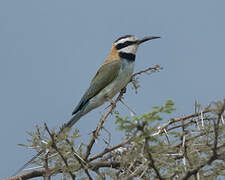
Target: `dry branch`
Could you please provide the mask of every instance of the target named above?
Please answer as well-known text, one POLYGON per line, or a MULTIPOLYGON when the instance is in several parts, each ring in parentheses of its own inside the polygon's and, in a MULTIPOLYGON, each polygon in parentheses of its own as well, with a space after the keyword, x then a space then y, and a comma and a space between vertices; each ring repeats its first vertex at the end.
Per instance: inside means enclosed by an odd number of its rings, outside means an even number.
MULTIPOLYGON (((45 154, 44 158, 43 169, 36 169, 4 180, 13 180, 30 179, 36 177, 45 177, 50 179, 53 174, 65 173, 65 168, 72 179, 75 179, 78 172, 81 173, 90 180, 95 179, 90 172, 95 172, 100 179, 106 179, 106 175, 105 168, 111 170, 110 175, 119 179, 133 179, 131 178, 148 179, 150 176, 154 179, 170 179, 174 178, 186 180, 193 176, 197 177, 204 167, 212 165, 213 162, 219 160, 225 163, 225 143, 222 137, 225 137, 223 129, 224 125, 222 121, 224 117, 225 101, 213 109, 208 107, 198 112, 183 116, 169 119, 167 122, 160 125, 156 124, 149 124, 146 122, 134 124, 132 121, 133 129, 132 133, 126 135, 126 139, 119 143, 110 147, 110 142, 106 148, 90 156, 96 141, 99 137, 105 121, 115 108, 117 102, 121 100, 125 92, 123 89, 114 102, 112 102, 107 111, 101 118, 97 126, 91 136, 90 140, 87 144, 86 149, 76 152, 70 139, 66 137, 63 141, 68 149, 65 153, 60 146, 63 143, 58 143, 58 137, 50 131, 45 123, 45 129, 48 133, 51 139, 51 144, 52 150, 45 154), (57 152, 59 158, 63 163, 63 167, 49 166, 49 158, 52 152, 57 152), (196 163, 196 158, 201 158, 201 153, 205 153, 203 158, 196 163), (176 133, 176 136, 171 135, 171 132, 176 133), (199 125, 195 121, 202 123, 199 125), (170 172, 171 168, 175 170, 170 172), (158 142, 159 146, 155 147, 158 142), (164 141, 166 135, 166 143, 164 141), (175 167, 179 167, 178 171, 175 167)), ((162 68, 156 65, 134 74, 132 78, 143 73, 150 72, 156 72, 162 68)), ((41 133, 38 128, 38 136, 41 141, 41 133)))

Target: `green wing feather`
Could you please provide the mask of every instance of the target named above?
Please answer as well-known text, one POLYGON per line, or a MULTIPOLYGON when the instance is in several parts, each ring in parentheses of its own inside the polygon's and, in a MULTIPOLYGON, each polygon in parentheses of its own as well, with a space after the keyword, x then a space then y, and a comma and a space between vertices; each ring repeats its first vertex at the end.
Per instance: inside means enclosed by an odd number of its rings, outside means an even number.
POLYGON ((112 81, 116 78, 119 72, 120 68, 120 62, 119 60, 117 61, 113 61, 106 64, 102 65, 96 74, 94 78, 93 78, 89 87, 81 99, 79 103, 76 107, 72 113, 72 115, 81 110, 84 105, 93 97, 96 95, 112 81))

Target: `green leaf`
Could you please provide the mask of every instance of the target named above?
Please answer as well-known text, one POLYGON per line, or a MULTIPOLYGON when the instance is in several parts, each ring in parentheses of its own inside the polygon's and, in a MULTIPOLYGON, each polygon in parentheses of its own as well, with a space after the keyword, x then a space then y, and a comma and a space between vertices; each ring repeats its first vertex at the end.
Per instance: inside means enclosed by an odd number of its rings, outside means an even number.
POLYGON ((17 144, 18 146, 25 147, 27 148, 28 146, 29 145, 21 144, 17 144))

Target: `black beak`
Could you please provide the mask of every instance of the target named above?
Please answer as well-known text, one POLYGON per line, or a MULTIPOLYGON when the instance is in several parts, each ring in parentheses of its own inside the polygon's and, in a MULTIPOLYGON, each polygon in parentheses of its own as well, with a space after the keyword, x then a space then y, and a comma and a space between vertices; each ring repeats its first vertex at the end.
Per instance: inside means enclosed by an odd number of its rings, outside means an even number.
POLYGON ((137 41, 137 43, 138 45, 149 40, 157 39, 161 37, 154 36, 150 36, 152 37, 145 37, 137 41))

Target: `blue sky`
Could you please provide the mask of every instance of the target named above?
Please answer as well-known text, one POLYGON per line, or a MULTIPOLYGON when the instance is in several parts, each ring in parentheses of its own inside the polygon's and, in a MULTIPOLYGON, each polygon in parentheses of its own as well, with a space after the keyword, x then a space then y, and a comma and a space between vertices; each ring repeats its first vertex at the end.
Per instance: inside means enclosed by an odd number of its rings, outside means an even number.
MULTIPOLYGON (((0 130, 1 150, 0 157, 1 161, 0 178, 8 176, 15 172, 23 163, 29 159, 34 152, 17 146, 18 143, 26 143, 28 136, 25 131, 33 131, 35 124, 42 125, 44 121, 51 127, 58 127, 71 118, 71 112, 80 99, 99 67, 104 61, 108 54, 113 41, 122 35, 133 34, 139 37, 151 35, 161 36, 161 39, 147 42, 140 47, 137 54, 135 72, 156 64, 164 66, 164 70, 151 76, 144 75, 139 78, 141 87, 136 95, 129 86, 124 100, 138 115, 150 111, 152 106, 163 104, 168 99, 174 99, 177 109, 176 116, 193 112, 193 105, 195 100, 205 105, 214 100, 223 99, 225 94, 225 70, 225 25, 224 21, 225 13, 225 1, 221 0, 213 1, 209 0, 189 1, 172 0, 168 1, 117 1, 76 1, 42 0, 34 1, 26 0, 15 1, 0 0, 0 115, 1 123, 0 130)), ((100 116, 106 105, 84 116, 75 126, 80 129, 83 141, 88 140, 88 135, 94 128, 100 116)), ((118 143, 122 135, 115 130, 114 120, 111 116, 105 125, 113 134, 113 143, 118 143)), ((118 105, 117 109, 122 111, 126 115, 130 114, 123 105, 118 105)))

